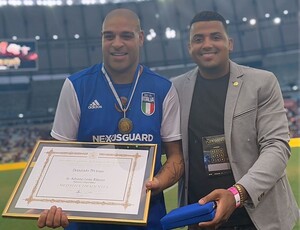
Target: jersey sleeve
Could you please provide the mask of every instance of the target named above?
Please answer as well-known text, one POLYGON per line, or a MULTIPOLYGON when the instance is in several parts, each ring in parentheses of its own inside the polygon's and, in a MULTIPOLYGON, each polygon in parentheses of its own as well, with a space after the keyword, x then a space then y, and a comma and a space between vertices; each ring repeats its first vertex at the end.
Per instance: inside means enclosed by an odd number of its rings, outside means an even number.
POLYGON ((180 121, 180 107, 178 95, 173 83, 172 84, 168 93, 167 94, 163 103, 163 114, 161 128, 161 133, 162 141, 165 142, 169 142, 174 141, 181 140, 180 121))
POLYGON ((53 125, 51 132, 51 136, 57 140, 66 141, 75 141, 77 138, 78 129, 80 117, 80 108, 76 92, 71 81, 67 78, 64 83, 61 91, 57 107, 53 125))

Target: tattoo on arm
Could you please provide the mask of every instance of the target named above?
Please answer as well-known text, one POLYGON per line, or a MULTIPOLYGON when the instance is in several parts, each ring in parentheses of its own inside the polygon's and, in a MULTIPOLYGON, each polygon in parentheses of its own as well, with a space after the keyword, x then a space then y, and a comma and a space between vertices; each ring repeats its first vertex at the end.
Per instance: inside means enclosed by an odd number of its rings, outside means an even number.
POLYGON ((183 174, 184 170, 184 163, 183 159, 179 162, 170 162, 166 161, 166 162, 162 167, 158 173, 157 175, 164 174, 168 175, 168 180, 170 184, 171 185, 175 184, 180 178, 183 174))

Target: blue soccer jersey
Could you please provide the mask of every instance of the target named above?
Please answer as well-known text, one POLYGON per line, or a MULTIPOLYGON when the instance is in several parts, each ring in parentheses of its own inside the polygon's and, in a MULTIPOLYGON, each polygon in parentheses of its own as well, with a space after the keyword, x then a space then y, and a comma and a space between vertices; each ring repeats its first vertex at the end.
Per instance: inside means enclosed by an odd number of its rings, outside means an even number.
MULTIPOLYGON (((67 78, 63 86, 58 104, 52 131, 51 135, 58 140, 69 141, 98 142, 106 143, 113 142, 154 143, 158 145, 158 149, 156 161, 155 173, 158 172, 161 166, 161 142, 167 142, 179 140, 181 139, 180 129, 179 102, 176 91, 171 82, 155 73, 143 65, 143 70, 140 76, 136 79, 137 83, 135 89, 133 86, 135 82, 131 84, 114 84, 114 88, 122 102, 130 102, 127 110, 125 116, 132 121, 132 129, 130 133, 121 133, 118 126, 119 121, 124 117, 124 113, 120 108, 119 104, 101 69, 102 65, 98 64, 79 72, 67 78)), ((116 225, 111 226, 99 224, 75 223, 71 223, 67 229, 149 229, 157 230, 161 228, 159 221, 166 213, 163 196, 163 193, 151 198, 150 208, 147 227, 120 226, 116 225)))

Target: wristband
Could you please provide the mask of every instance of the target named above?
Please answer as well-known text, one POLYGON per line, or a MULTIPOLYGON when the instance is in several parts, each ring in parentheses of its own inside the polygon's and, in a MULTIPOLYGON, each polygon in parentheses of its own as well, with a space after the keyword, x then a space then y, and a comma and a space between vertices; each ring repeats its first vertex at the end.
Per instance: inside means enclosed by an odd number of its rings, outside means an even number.
POLYGON ((240 203, 241 207, 244 205, 245 199, 243 192, 240 185, 236 184, 232 186, 235 187, 237 190, 239 194, 240 198, 240 203))
POLYGON ((231 187, 226 190, 230 191, 234 196, 235 200, 236 204, 235 203, 236 208, 240 206, 241 205, 241 201, 240 194, 237 188, 235 187, 231 187))

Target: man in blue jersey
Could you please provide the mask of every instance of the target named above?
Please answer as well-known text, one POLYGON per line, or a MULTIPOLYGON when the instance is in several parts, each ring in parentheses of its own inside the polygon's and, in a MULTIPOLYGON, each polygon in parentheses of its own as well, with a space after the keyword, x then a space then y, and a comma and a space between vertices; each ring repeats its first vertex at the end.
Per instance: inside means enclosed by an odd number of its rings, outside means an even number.
POLYGON ((65 141, 104 142, 119 142, 154 143, 158 145, 154 180, 146 182, 146 188, 152 190, 152 194, 147 227, 111 225, 105 224, 69 222, 67 216, 61 209, 54 206, 42 213, 38 221, 38 226, 41 228, 46 226, 54 228, 62 226, 67 229, 85 230, 92 229, 118 229, 127 230, 150 229, 157 230, 161 229, 160 220, 166 213, 163 194, 163 190, 176 183, 183 173, 184 167, 181 147, 180 116, 179 100, 175 89, 171 82, 155 73, 139 63, 139 53, 144 41, 144 34, 141 29, 139 19, 135 13, 127 9, 117 9, 110 12, 104 20, 102 30, 102 43, 103 63, 95 65, 72 75, 65 80, 59 100, 51 134, 55 139, 65 141), (162 167, 160 162, 162 146, 168 159, 162 167))

